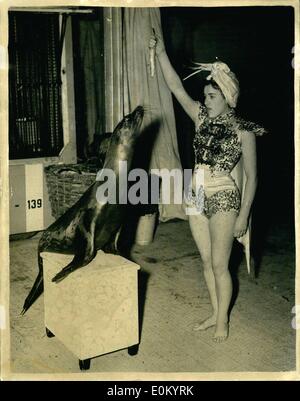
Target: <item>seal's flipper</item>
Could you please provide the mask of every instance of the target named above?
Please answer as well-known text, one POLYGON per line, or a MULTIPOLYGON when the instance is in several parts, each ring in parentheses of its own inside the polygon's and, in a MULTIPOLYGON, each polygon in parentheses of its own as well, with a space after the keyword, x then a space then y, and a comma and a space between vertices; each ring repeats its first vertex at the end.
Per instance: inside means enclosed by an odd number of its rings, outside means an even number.
POLYGON ((22 315, 26 314, 25 313, 35 301, 42 293, 44 288, 43 283, 43 261, 40 255, 40 251, 39 250, 38 258, 39 272, 37 277, 29 294, 25 300, 21 314, 22 315))
POLYGON ((76 235, 76 252, 74 257, 72 261, 58 273, 52 278, 52 282, 57 282, 61 281, 71 273, 79 268, 87 265, 95 256, 94 236, 95 224, 88 224, 92 221, 87 214, 85 220, 82 225, 78 227, 76 235))
POLYGON ((75 255, 72 261, 58 273, 52 278, 52 282, 56 282, 57 283, 61 281, 65 278, 71 273, 79 268, 86 266, 95 256, 94 252, 93 254, 87 255, 83 258, 77 255, 75 255))

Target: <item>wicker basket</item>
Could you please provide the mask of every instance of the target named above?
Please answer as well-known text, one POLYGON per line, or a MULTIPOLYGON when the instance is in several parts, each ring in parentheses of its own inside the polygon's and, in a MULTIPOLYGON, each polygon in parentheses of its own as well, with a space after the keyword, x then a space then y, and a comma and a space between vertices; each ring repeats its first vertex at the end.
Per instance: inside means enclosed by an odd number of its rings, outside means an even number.
POLYGON ((85 164, 66 164, 62 165, 52 165, 45 167, 46 180, 49 193, 49 197, 51 205, 52 214, 56 219, 77 202, 78 200, 88 188, 92 184, 95 182, 97 172, 99 169, 95 165, 85 164))

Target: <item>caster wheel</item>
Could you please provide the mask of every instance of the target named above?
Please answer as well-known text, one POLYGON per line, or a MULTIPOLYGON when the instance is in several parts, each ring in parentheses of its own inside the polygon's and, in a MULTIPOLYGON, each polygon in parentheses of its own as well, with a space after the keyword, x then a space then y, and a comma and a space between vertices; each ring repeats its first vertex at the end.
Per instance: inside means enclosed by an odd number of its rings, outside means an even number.
POLYGON ((134 356, 137 355, 139 349, 139 345, 138 344, 128 347, 128 353, 130 356, 134 356))
POLYGON ((84 360, 79 360, 79 364, 80 370, 86 370, 90 369, 90 359, 86 359, 84 360))
POLYGON ((51 338, 55 336, 46 326, 46 334, 48 338, 51 338))

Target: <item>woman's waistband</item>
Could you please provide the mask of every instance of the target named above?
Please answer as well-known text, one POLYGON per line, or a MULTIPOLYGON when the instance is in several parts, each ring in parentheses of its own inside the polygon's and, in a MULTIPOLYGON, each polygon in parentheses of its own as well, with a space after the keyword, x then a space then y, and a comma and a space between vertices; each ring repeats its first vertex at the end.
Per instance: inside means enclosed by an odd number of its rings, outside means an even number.
POLYGON ((210 166, 204 165, 199 165, 199 164, 195 166, 193 178, 193 188, 199 185, 203 185, 204 189, 209 190, 218 190, 233 189, 237 187, 229 171, 211 171, 210 166))
POLYGON ((212 177, 217 177, 230 176, 230 171, 224 170, 212 170, 210 165, 204 164, 196 164, 194 168, 194 172, 196 172, 199 170, 204 170, 204 174, 206 175, 210 175, 212 177))

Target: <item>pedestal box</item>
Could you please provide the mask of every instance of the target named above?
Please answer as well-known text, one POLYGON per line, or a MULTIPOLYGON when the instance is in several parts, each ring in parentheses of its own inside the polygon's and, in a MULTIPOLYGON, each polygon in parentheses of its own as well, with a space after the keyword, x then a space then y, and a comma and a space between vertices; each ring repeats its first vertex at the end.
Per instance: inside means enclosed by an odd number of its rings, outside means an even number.
POLYGON ((98 251, 97 256, 88 265, 73 272, 58 284, 51 281, 56 274, 72 260, 73 256, 46 252, 42 252, 44 275, 44 292, 45 324, 47 331, 52 333, 72 352, 81 360, 85 360, 97 356, 138 344, 139 340, 138 315, 138 288, 137 273, 140 266, 122 257, 98 251))

